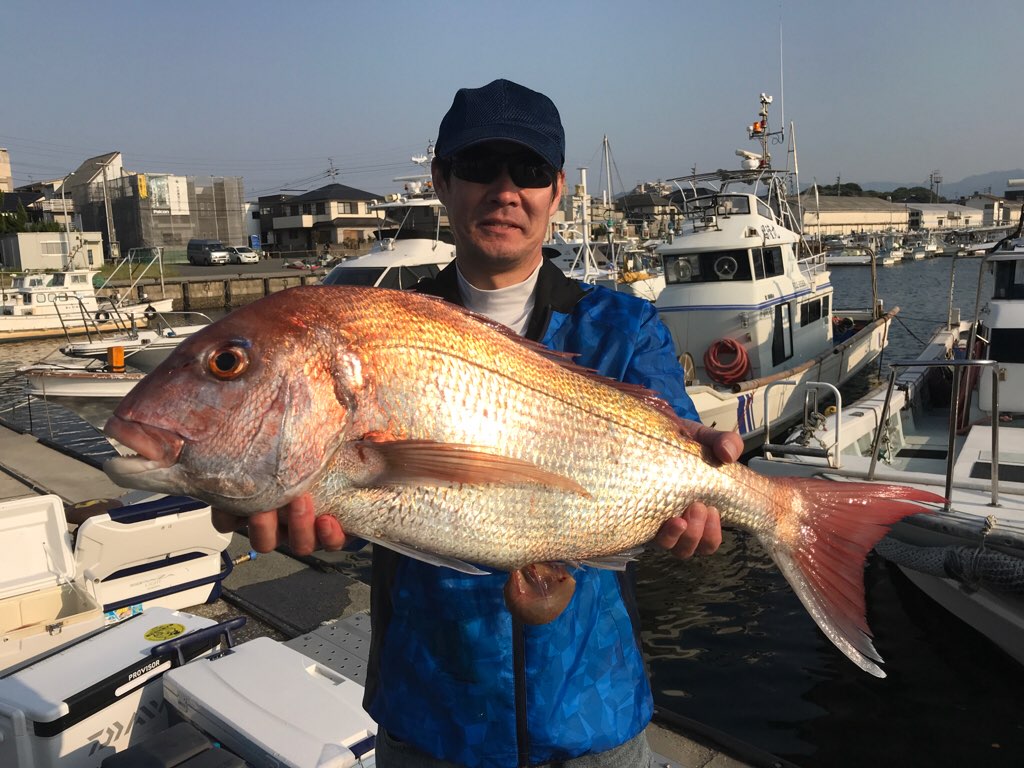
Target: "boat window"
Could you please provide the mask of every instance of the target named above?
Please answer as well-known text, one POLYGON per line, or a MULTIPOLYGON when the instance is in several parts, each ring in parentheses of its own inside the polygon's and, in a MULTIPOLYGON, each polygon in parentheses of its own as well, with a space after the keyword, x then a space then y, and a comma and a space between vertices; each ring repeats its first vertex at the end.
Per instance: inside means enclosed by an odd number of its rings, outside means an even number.
POLYGON ((663 254, 664 270, 667 284, 730 281, 751 281, 751 271, 749 251, 741 249, 689 254, 663 254))
POLYGON ((55 273, 53 277, 52 286, 64 286, 66 274, 64 273, 55 273))
POLYGON ((337 266, 324 278, 323 284, 330 285, 374 286, 384 272, 384 267, 349 267, 337 266))
POLYGON ((993 299, 1024 299, 1024 260, 996 262, 993 299))
POLYGON ((752 254, 753 258, 755 279, 762 279, 766 277, 781 275, 784 273, 782 251, 781 247, 772 247, 770 248, 752 248, 752 254))
POLYGON ((763 200, 757 199, 757 205, 758 213, 763 217, 773 220, 777 219, 774 212, 763 200))
MULTIPOLYGON (((1000 363, 1024 363, 1024 329, 1018 328, 992 328, 990 332, 990 344, 988 358, 996 360, 1000 363)), ((985 375, 989 375, 986 371, 985 375)))
POLYGON ((805 326, 811 323, 821 320, 823 314, 824 306, 823 308, 824 300, 816 298, 800 304, 800 323, 801 327, 805 326))

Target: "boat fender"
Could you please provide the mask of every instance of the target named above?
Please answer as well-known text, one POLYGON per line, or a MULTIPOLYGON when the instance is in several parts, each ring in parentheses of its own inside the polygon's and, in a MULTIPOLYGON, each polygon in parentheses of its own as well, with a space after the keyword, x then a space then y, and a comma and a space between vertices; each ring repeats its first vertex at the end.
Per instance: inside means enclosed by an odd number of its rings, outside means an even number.
POLYGON ((110 317, 109 313, 105 311, 98 311, 95 315, 95 320, 98 322, 104 322, 109 321, 110 317))
POLYGON ((704 353, 704 366, 710 378, 716 382, 725 385, 733 384, 743 380, 748 376, 750 369, 750 360, 744 346, 734 339, 730 338, 722 338, 712 343, 704 353), (732 360, 725 360, 726 356, 732 356, 732 360))

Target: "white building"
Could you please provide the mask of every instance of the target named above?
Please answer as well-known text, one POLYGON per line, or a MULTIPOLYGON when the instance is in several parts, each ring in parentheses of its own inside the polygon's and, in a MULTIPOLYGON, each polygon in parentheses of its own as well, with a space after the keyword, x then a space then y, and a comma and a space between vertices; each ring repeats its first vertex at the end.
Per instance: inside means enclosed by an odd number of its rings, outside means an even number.
POLYGON ((72 231, 69 236, 66 231, 56 232, 25 232, 0 235, 0 264, 5 271, 50 270, 59 270, 69 265, 69 259, 73 267, 99 269, 104 263, 102 234, 98 232, 84 232, 72 231))

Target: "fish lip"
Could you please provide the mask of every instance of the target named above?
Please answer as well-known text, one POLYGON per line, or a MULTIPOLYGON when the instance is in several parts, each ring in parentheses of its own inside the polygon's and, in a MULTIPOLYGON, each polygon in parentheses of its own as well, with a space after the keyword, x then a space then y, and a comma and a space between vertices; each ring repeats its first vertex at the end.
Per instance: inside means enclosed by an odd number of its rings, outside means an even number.
POLYGON ((141 456, 161 467, 170 467, 176 463, 184 444, 184 438, 175 432, 151 425, 125 419, 113 414, 105 425, 103 430, 105 434, 141 456))

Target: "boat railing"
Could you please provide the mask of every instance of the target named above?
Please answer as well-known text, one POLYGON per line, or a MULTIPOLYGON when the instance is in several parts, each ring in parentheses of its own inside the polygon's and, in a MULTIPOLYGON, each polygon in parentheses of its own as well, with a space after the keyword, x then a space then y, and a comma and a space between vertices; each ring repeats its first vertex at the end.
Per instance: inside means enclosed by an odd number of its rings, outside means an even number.
POLYGON ((999 364, 996 360, 955 359, 951 360, 905 360, 889 361, 890 377, 877 429, 872 442, 870 463, 867 475, 868 480, 874 479, 882 436, 886 429, 890 405, 898 374, 902 370, 909 368, 953 368, 953 384, 951 390, 947 442, 947 453, 945 483, 945 511, 950 510, 955 458, 954 451, 959 422, 961 401, 959 395, 960 385, 963 369, 976 367, 990 369, 992 382, 991 439, 991 506, 999 506, 999 401, 998 396, 999 364))
MULTIPOLYGON (((164 283, 164 277, 162 255, 162 249, 157 249, 157 253, 155 258, 143 264, 137 275, 133 275, 132 267, 133 259, 128 258, 120 262, 96 290, 102 290, 108 287, 120 270, 125 266, 130 283, 125 292, 125 296, 130 296, 136 287, 154 265, 158 265, 160 287, 162 295, 166 295, 164 283)), ((112 300, 112 303, 120 303, 121 300, 112 300)))
MULTIPOLYGON (((74 295, 69 297, 77 303, 77 312, 72 311, 81 319, 81 325, 89 341, 102 339, 100 324, 108 325, 112 324, 119 333, 137 333, 137 325, 134 313, 126 315, 121 311, 121 307, 118 303, 111 301, 109 306, 100 306, 95 312, 86 307, 82 297, 74 295)), ((63 315, 58 304, 54 304, 57 316, 60 321, 66 340, 70 342, 72 335, 68 326, 69 317, 63 315)), ((149 306, 144 312, 148 318, 157 313, 149 306)), ((74 323, 77 335, 79 323, 74 323)))
POLYGON ((841 435, 842 413, 842 397, 838 388, 830 383, 812 381, 805 384, 803 411, 803 429, 796 442, 775 444, 771 443, 771 416, 769 406, 769 394, 772 389, 779 386, 798 386, 800 382, 790 379, 770 383, 764 390, 765 437, 762 448, 765 458, 770 459, 777 455, 807 456, 824 459, 832 469, 841 469, 841 454, 839 448, 841 435), (834 439, 826 445, 822 443, 820 448, 809 445, 809 441, 825 418, 819 410, 819 395, 830 391, 835 400, 836 416, 836 425, 834 439))

